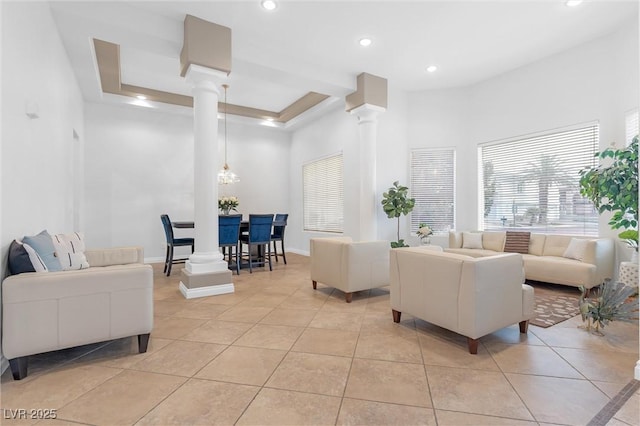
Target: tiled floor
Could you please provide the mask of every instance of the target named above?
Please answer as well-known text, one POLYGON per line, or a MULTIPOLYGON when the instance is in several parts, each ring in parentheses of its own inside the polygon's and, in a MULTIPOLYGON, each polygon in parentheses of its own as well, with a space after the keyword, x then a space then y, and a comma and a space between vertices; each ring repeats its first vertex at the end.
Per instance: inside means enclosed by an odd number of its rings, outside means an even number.
MULTIPOLYGON (((186 301, 178 291, 179 267, 170 278, 163 277, 161 265, 155 265, 155 324, 148 353, 138 355, 136 338, 129 338, 31 357, 28 378, 14 382, 8 370, 2 377, 2 424, 14 424, 15 409, 56 409, 57 420, 51 424, 162 425, 258 424, 457 425, 586 425, 632 378, 638 356, 638 324, 611 323, 600 338, 577 328, 579 317, 546 329, 530 326, 528 336, 520 335, 516 325, 482 338, 477 355, 469 355, 465 338, 405 315, 401 324, 392 323, 388 288, 356 293, 352 304, 346 304, 342 292, 319 285, 315 292, 309 279, 308 257, 288 254, 289 265, 276 264, 273 273, 263 269, 235 276, 236 293, 186 301)), ((640 394, 638 390, 610 421, 611 425, 640 425, 640 394)))

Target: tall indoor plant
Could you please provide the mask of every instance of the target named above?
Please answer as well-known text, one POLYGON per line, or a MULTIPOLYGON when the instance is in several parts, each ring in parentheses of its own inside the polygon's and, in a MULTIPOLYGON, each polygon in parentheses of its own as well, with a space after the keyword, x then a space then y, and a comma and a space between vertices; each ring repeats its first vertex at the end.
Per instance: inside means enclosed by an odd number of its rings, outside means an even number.
POLYGON ((388 191, 383 193, 383 199, 381 202, 384 212, 387 214, 388 218, 397 218, 397 241, 391 243, 391 248, 404 247, 409 246, 405 244, 403 239, 400 239, 400 216, 409 214, 412 211, 415 204, 415 198, 408 198, 408 187, 400 185, 398 181, 395 181, 388 191))
POLYGON ((630 145, 623 149, 615 149, 609 148, 595 155, 602 160, 609 159, 613 161, 608 165, 600 165, 581 170, 580 189, 581 194, 592 202, 600 214, 606 211, 613 212, 612 217, 608 223, 612 229, 625 229, 617 235, 637 251, 638 247, 638 136, 636 135, 630 145))

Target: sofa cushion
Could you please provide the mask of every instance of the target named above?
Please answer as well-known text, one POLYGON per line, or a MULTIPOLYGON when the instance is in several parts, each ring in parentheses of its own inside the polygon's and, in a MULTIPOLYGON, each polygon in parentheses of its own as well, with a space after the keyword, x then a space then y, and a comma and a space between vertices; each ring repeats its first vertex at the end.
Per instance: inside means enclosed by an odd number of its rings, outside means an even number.
POLYGON ((478 249, 451 248, 447 248, 443 250, 447 253, 453 253, 470 257, 477 258, 497 255, 502 253, 498 252, 492 250, 478 249))
POLYGON ((542 256, 543 254, 544 247, 546 236, 545 234, 536 234, 532 233, 530 237, 528 252, 530 254, 538 256, 542 256))
POLYGON ((563 254, 563 257, 577 260, 582 261, 584 258, 587 246, 590 240, 576 238, 572 238, 568 246, 563 254))
POLYGON ((531 233, 529 232, 511 231, 507 231, 505 241, 504 252, 510 252, 524 254, 528 254, 529 250, 529 244, 531 233))
POLYGON ((550 234, 546 235, 543 252, 543 256, 552 256, 563 257, 564 253, 570 242, 572 238, 571 236, 550 234))
POLYGON ((498 252, 502 252, 504 247, 506 232, 493 232, 487 231, 482 233, 482 248, 498 252))
POLYGON ((523 255, 524 265, 526 273, 526 278, 530 280, 546 282, 573 286, 577 287, 583 285, 588 289, 600 284, 597 277, 597 269, 595 265, 590 264, 571 259, 563 258, 565 257, 523 255))
POLYGON ((52 236, 56 255, 60 263, 63 270, 72 270, 85 269, 90 266, 84 253, 85 249, 84 234, 76 232, 71 234, 57 234, 52 236))
POLYGON ((483 249, 482 241, 483 237, 482 238, 482 233, 463 232, 463 241, 462 248, 469 249, 483 249))
POLYGON ((15 240, 9 245, 8 261, 8 265, 10 274, 14 275, 27 272, 35 272, 35 268, 31 262, 29 255, 23 245, 15 240))
POLYGON ((46 266, 48 271, 53 272, 62 270, 61 264, 55 255, 55 250, 51 235, 45 230, 34 236, 25 236, 23 239, 23 243, 27 244, 33 248, 38 254, 46 266))

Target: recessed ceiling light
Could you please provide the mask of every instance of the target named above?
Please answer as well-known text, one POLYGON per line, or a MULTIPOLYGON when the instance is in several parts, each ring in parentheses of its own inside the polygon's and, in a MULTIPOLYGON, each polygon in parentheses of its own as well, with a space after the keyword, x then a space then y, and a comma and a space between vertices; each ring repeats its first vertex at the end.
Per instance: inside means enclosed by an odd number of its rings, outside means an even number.
POLYGON ((359 40, 359 44, 364 47, 368 47, 369 46, 372 44, 372 40, 369 38, 363 38, 359 40))
POLYGON ((579 5, 584 1, 582 0, 568 0, 565 2, 566 6, 570 7, 574 7, 579 5))
POLYGON ((263 0, 261 3, 262 7, 265 9, 270 11, 276 9, 277 7, 277 3, 273 0, 263 0))
POLYGON ((436 71, 437 71, 438 67, 435 65, 431 65, 426 68, 426 70, 427 72, 432 73, 436 71))
POLYGON ((146 96, 142 95, 137 95, 136 98, 140 100, 146 100, 147 98, 146 96))

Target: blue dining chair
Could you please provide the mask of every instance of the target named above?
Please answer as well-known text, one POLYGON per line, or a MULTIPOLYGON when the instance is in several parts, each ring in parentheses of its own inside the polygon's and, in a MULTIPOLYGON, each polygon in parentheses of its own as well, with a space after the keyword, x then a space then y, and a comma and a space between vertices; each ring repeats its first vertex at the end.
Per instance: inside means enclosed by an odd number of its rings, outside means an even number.
POLYGON ((242 214, 238 214, 234 215, 220 215, 218 219, 219 227, 219 245, 222 249, 223 257, 225 256, 225 249, 229 248, 228 261, 229 269, 232 269, 232 263, 231 263, 234 253, 234 247, 235 249, 235 268, 238 276, 240 272, 240 254, 239 247, 240 225, 242 218, 242 214))
POLYGON ((284 236, 285 228, 287 224, 288 214, 276 214, 274 219, 273 226, 273 232, 271 236, 271 241, 273 244, 273 254, 277 262, 278 260, 278 253, 276 244, 277 240, 281 242, 282 256, 286 265, 287 263, 286 256, 284 248, 284 236))
POLYGON ((184 263, 186 259, 174 259, 174 247, 185 246, 191 246, 191 251, 193 254, 194 248, 194 238, 174 238, 173 227, 168 215, 166 214, 161 214, 161 220, 163 225, 166 238, 166 253, 164 269, 166 276, 170 276, 173 263, 184 263))
POLYGON ((274 214, 249 214, 249 223, 247 235, 241 235, 240 240, 240 247, 241 253, 243 244, 249 245, 247 255, 250 273, 252 272, 254 261, 254 257, 252 253, 252 248, 256 247, 257 256, 258 258, 257 265, 266 266, 266 258, 268 260, 270 271, 272 271, 271 252, 271 234, 274 214), (267 252, 267 256, 264 252, 266 246, 267 252))

